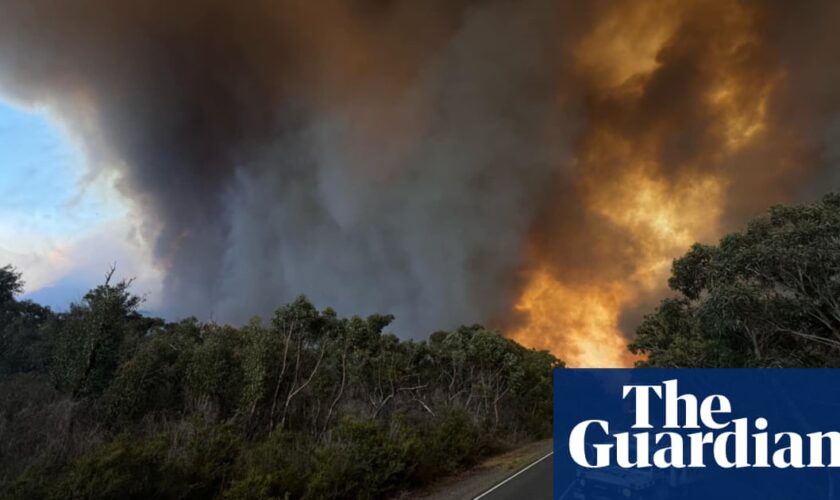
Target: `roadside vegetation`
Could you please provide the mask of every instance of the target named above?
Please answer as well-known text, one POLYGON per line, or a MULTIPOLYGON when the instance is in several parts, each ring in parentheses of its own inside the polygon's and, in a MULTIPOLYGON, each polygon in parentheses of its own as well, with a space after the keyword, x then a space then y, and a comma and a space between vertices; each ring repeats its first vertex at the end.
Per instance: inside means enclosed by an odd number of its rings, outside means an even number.
MULTIPOLYGON (((329 309, 319 310, 303 297, 278 309, 270 319, 255 318, 242 328, 189 319, 172 323, 140 314, 141 300, 130 292, 130 281, 114 282, 113 275, 62 314, 20 298, 22 278, 11 266, 0 268, 0 498, 255 498, 385 498, 474 464, 482 458, 528 440, 551 436, 551 369, 563 364, 547 352, 533 351, 478 325, 434 333, 425 341, 402 340, 386 331, 393 318, 386 315, 344 318, 329 309)), ((641 323, 630 351, 645 357, 639 367, 840 367, 840 193, 811 204, 773 208, 750 223, 744 232, 727 235, 716 245, 697 245, 675 262, 669 284, 674 293, 641 323)))
POLYGON ((67 312, 59 313, 18 297, 24 286, 20 275, 10 266, 0 268, 0 498, 196 498, 383 498, 471 465, 483 457, 528 440, 551 435, 551 368, 563 365, 549 353, 530 350, 479 325, 433 333, 427 341, 401 340, 385 331, 393 317, 381 315, 345 318, 328 309, 318 310, 303 297, 278 309, 270 319, 255 318, 242 328, 191 320, 168 322, 139 313, 141 301, 130 292, 130 282, 113 280, 113 273, 67 312))

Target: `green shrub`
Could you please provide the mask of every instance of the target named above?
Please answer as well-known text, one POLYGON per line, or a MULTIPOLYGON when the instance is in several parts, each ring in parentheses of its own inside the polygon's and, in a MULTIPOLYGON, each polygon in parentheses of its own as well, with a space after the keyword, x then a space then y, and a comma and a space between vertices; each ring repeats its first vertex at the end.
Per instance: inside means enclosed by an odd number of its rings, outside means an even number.
POLYGON ((345 419, 335 429, 332 442, 317 451, 315 471, 310 481, 307 498, 353 498, 366 499, 383 498, 403 488, 410 480, 413 474, 415 465, 409 459, 420 443, 413 439, 394 439, 385 428, 373 422, 345 419))
POLYGON ((95 448, 72 462, 61 474, 46 485, 45 497, 49 499, 83 498, 94 499, 142 499, 160 497, 166 495, 165 480, 166 476, 165 465, 166 441, 160 437, 149 439, 137 439, 127 435, 121 435, 112 441, 95 448))
MULTIPOLYGON (((227 499, 385 498, 476 463, 479 459, 539 427, 535 422, 550 422, 551 369, 559 364, 551 354, 531 351, 478 325, 436 333, 430 341, 403 341, 384 330, 392 316, 340 318, 330 309, 319 311, 303 297, 277 311, 269 326, 255 320, 243 328, 198 323, 194 318, 171 324, 138 313, 139 299, 127 293, 128 281, 112 285, 108 280, 67 313, 48 313, 49 320, 21 323, 27 330, 0 333, 0 341, 14 339, 16 352, 27 354, 0 370, 0 438, 4 438, 0 458, 0 497, 9 499, 52 498, 129 499, 138 498, 227 499)), ((17 314, 32 305, 15 300, 18 276, 5 268, 8 285, 3 311, 17 314)))

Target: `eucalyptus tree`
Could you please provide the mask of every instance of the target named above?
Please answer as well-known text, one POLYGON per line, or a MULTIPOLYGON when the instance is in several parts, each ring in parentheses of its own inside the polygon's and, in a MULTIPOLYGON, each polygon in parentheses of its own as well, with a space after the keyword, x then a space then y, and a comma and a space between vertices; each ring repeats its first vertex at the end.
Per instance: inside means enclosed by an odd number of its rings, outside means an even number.
POLYGON ((51 310, 29 300, 19 300, 18 296, 23 292, 24 283, 20 274, 11 265, 0 267, 0 373, 44 372, 49 362, 48 356, 49 344, 47 324, 55 319, 51 310))
POLYGON ((74 397, 100 394, 109 384, 121 358, 136 340, 145 333, 157 320, 142 317, 137 310, 143 299, 130 293, 131 280, 123 280, 116 283, 112 282, 114 271, 113 267, 106 276, 105 282, 88 292, 80 303, 72 304, 68 313, 61 315, 53 343, 51 369, 53 378, 57 386, 72 393, 74 397))
POLYGON ((778 206, 752 221, 744 232, 727 235, 716 245, 696 245, 684 256, 674 262, 669 286, 677 293, 645 319, 637 331, 637 339, 630 347, 631 351, 648 356, 642 366, 840 366, 840 194, 831 194, 814 203, 792 206, 778 206))

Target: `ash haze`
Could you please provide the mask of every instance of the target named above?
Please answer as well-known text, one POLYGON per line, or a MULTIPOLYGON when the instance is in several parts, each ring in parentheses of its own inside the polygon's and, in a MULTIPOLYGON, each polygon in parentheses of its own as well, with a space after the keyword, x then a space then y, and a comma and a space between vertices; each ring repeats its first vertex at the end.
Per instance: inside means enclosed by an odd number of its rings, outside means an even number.
POLYGON ((144 241, 153 241, 152 265, 165 273, 160 308, 169 316, 192 315, 237 323, 302 294, 345 313, 389 312, 397 315, 396 332, 418 338, 434 330, 477 321, 498 325, 524 344, 549 349, 575 366, 626 365, 623 344, 637 317, 661 296, 670 261, 695 241, 713 239, 770 204, 815 196, 838 185, 837 142, 840 89, 836 67, 840 14, 836 2, 622 1, 614 2, 385 0, 144 2, 0 0, 0 93, 18 102, 45 107, 68 126, 86 150, 91 171, 116 176, 144 241))

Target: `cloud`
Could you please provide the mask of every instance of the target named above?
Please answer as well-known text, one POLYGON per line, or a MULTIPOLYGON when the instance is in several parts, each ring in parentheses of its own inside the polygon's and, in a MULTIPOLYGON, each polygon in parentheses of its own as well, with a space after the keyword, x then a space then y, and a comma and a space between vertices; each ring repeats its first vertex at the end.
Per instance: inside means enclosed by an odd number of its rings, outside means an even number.
POLYGON ((12 263, 22 274, 26 283, 24 296, 61 310, 66 309, 71 302, 79 301, 88 290, 103 282, 105 276, 111 265, 116 265, 118 279, 133 279, 132 292, 147 299, 143 308, 154 312, 160 309, 160 300, 162 276, 156 268, 150 265, 150 256, 142 241, 138 240, 126 220, 117 220, 94 227, 81 237, 61 244, 47 244, 36 250, 25 252, 13 252, 0 248, 0 262, 12 263))

